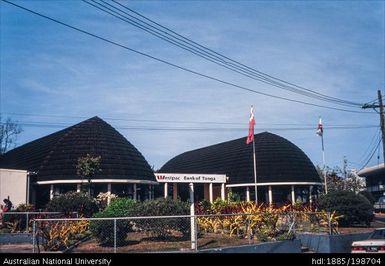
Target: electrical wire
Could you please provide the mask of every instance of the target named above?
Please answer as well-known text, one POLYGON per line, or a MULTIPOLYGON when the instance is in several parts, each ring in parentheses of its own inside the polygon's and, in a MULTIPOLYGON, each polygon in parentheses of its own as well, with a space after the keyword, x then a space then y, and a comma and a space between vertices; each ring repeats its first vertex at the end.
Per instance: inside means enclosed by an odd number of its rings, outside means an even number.
POLYGON ((359 162, 358 165, 360 165, 364 164, 364 163, 370 155, 372 148, 373 150, 373 145, 375 145, 375 144, 380 137, 381 131, 379 127, 379 130, 375 131, 375 132, 369 143, 368 147, 367 148, 363 154, 358 161, 359 162))
MULTIPOLYGON (((247 131, 247 126, 243 127, 179 127, 149 126, 133 126, 119 125, 113 128, 124 130, 131 130, 154 131, 193 131, 197 132, 202 131, 202 132, 211 131, 247 131)), ((53 122, 31 121, 18 121, 18 124, 22 126, 33 127, 60 127, 60 128, 72 126, 72 124, 64 122, 53 122)), ((258 131, 309 131, 315 130, 315 128, 306 126, 298 127, 254 127, 258 131)), ((375 125, 359 125, 353 126, 338 125, 334 126, 329 126, 324 129, 331 130, 361 129, 375 128, 379 126, 375 125)), ((0 123, 1 124, 5 123, 0 123)))
MULTIPOLYGON (((133 119, 110 117, 103 117, 104 120, 109 121, 116 121, 137 122, 154 123, 189 124, 199 124, 222 125, 240 125, 244 127, 245 123, 235 122, 229 122, 207 121, 181 120, 167 120, 145 119, 133 119)), ((89 119, 89 117, 85 116, 58 115, 52 114, 47 114, 25 113, 15 113, 11 112, 9 113, 4 113, 5 115, 18 116, 34 117, 51 118, 74 119, 89 119)), ((283 126, 302 126, 313 127, 315 124, 293 123, 271 123, 257 122, 258 125, 283 126)), ((362 125, 348 124, 339 125, 337 124, 330 124, 327 126, 334 127, 353 127, 362 126, 362 125)), ((375 125, 363 125, 363 127, 368 127, 366 126, 374 127, 378 127, 375 125)))
POLYGON ((377 149, 379 149, 381 142, 381 137, 380 139, 375 147, 375 148, 371 154, 369 158, 366 162, 360 169, 359 171, 366 167, 371 160, 375 153, 376 153, 377 149))
POLYGON ((227 57, 206 47, 199 44, 183 36, 168 28, 163 26, 156 22, 129 8, 114 0, 112 0, 112 1, 130 11, 135 14, 139 16, 172 33, 184 39, 189 41, 189 42, 198 46, 205 49, 205 50, 210 52, 230 61, 256 73, 260 74, 279 81, 296 87, 322 96, 328 97, 328 98, 337 100, 355 105, 362 105, 359 103, 357 103, 339 99, 337 98, 328 96, 312 90, 299 86, 283 80, 279 79, 267 74, 250 67, 243 64, 237 61, 227 57))
POLYGON ((279 96, 261 92, 242 86, 211 76, 180 66, 170 62, 131 48, 108 39, 79 28, 50 17, 37 12, 27 8, 14 3, 7 0, 0 0, 9 4, 26 11, 64 26, 87 35, 98 39, 111 44, 138 54, 176 68, 196 75, 202 77, 233 87, 246 91, 265 96, 283 100, 302 104, 322 108, 345 112, 355 113, 370 114, 375 114, 372 112, 367 112, 357 111, 327 106, 311 103, 279 96))
POLYGON ((288 82, 268 75, 229 58, 197 43, 153 21, 145 17, 137 12, 114 1, 114 2, 128 10, 144 18, 157 26, 155 27, 144 21, 135 17, 124 11, 102 0, 101 3, 94 0, 81 0, 84 2, 100 10, 128 23, 145 31, 161 39, 214 63, 245 76, 285 90, 288 90, 301 95, 316 99, 334 103, 346 106, 352 105, 356 107, 361 107, 362 103, 356 103, 324 95, 314 91, 288 82), (125 16, 110 8, 111 7, 125 14, 125 16))

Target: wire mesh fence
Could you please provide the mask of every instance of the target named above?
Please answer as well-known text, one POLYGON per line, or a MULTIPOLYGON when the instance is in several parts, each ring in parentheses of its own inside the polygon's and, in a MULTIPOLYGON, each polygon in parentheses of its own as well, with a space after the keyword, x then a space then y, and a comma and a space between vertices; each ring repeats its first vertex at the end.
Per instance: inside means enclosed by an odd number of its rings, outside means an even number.
POLYGON ((1 213, 0 218, 0 234, 9 233, 32 233, 32 222, 34 219, 55 218, 69 217, 70 218, 74 217, 77 218, 79 213, 73 212, 69 214, 65 214, 61 212, 28 211, 30 212, 5 212, 1 213))
POLYGON ((33 224, 33 252, 62 251, 66 250, 75 253, 102 253, 175 252, 185 251, 190 252, 213 248, 253 244, 261 242, 293 239, 296 232, 314 231, 332 233, 332 222, 328 213, 298 213, 294 212, 278 213, 263 212, 248 214, 226 214, 166 216, 138 217, 94 218, 66 218, 34 219, 33 224))
POLYGON ((190 249, 191 245, 191 221, 194 216, 163 216, 159 217, 129 217, 107 218, 50 219, 35 219, 33 225, 34 234, 33 247, 33 252, 65 250, 70 248, 73 252, 82 253, 99 252, 97 253, 136 252, 177 251, 190 249))

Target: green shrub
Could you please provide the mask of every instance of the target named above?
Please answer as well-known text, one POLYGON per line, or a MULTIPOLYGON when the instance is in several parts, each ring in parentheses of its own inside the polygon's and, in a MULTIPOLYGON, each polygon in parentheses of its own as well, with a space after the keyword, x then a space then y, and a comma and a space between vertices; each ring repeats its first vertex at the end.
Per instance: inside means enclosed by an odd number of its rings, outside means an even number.
POLYGON ((364 197, 368 199, 371 204, 374 205, 375 201, 375 199, 371 192, 370 192, 366 190, 360 192, 358 193, 364 196, 364 197))
POLYGON ((78 212, 79 216, 87 217, 91 217, 94 213, 98 211, 98 208, 95 200, 89 196, 83 193, 75 192, 70 192, 60 195, 52 199, 46 206, 48 211, 57 212, 61 212, 67 215, 71 215, 72 212, 78 212))
POLYGON ((295 234, 292 232, 284 232, 280 234, 276 237, 277 242, 278 241, 289 240, 291 240, 295 239, 295 234))
MULTIPOLYGON (((169 218, 145 219, 135 220, 134 222, 137 228, 146 232, 151 235, 155 237, 161 238, 165 238, 171 236, 176 236, 175 233, 179 232, 185 237, 189 235, 190 229, 190 217, 186 218, 169 218)), ((133 211, 132 216, 160 216, 183 215, 189 215, 190 206, 189 203, 178 200, 177 201, 169 199, 158 199, 156 200, 151 200, 142 202, 137 205, 134 212, 133 211)))
MULTIPOLYGON (((100 244, 108 246, 114 246, 114 220, 93 220, 90 224, 90 230, 94 237, 95 236, 100 244)), ((116 244, 119 246, 124 245, 126 240, 127 234, 130 230, 130 225, 128 220, 116 220, 116 244)), ((113 217, 110 212, 106 211, 101 212, 97 213, 92 217, 97 218, 108 218, 113 217)))
POLYGON ((110 204, 110 205, 104 210, 114 215, 110 217, 116 217, 133 216, 130 214, 132 214, 135 208, 138 203, 135 200, 127 198, 116 198, 112 200, 110 204))
MULTIPOLYGON (((131 216, 137 204, 134 200, 126 198, 115 198, 106 209, 101 212, 97 213, 92 217, 96 218, 101 218, 122 217, 131 216)), ((114 220, 101 220, 99 221, 91 221, 90 225, 90 229, 92 233, 102 245, 113 246, 114 244, 114 220)), ((124 245, 126 242, 127 233, 132 231, 132 221, 126 220, 117 220, 116 223, 116 241, 117 245, 124 245)))
POLYGON ((331 212, 335 210, 338 215, 344 215, 339 221, 339 226, 345 226, 360 225, 364 224, 368 227, 374 216, 373 211, 373 207, 370 203, 368 199, 361 195, 350 191, 334 191, 329 193, 326 195, 322 195, 318 200, 318 205, 321 210, 325 210, 331 212))

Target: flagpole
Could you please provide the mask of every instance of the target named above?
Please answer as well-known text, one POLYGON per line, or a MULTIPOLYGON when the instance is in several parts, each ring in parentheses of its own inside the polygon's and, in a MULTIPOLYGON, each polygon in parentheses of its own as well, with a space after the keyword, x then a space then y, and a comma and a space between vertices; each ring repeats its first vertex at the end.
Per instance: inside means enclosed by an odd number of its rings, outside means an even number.
POLYGON ((255 203, 258 204, 257 187, 257 183, 256 166, 256 161, 255 144, 255 138, 253 138, 253 157, 254 173, 254 177, 255 193, 255 203))
POLYGON ((325 161, 325 155, 324 146, 324 142, 323 133, 321 136, 322 145, 322 149, 323 165, 323 170, 322 170, 324 178, 325 188, 325 194, 329 193, 328 192, 327 185, 327 179, 325 166, 326 168, 325 161))

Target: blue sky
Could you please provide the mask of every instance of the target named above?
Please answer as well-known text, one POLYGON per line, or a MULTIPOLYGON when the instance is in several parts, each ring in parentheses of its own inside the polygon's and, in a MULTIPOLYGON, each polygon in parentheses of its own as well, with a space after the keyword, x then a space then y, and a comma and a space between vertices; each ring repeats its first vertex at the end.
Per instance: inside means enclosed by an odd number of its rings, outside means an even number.
MULTIPOLYGON (((314 133, 319 116, 323 116, 326 162, 330 166, 341 166, 343 157, 347 158, 350 168, 361 168, 367 159, 379 130, 379 116, 369 109, 367 114, 343 112, 284 101, 245 91, 188 73, 80 33, 17 8, 1 1, 1 110, 3 117, 10 117, 22 124, 24 130, 17 140, 20 145, 96 115, 107 121, 140 150, 150 164, 157 169, 174 156, 186 151, 232 139, 246 136, 250 106, 255 105, 256 132, 270 131, 286 138, 300 147, 316 165, 322 163, 320 138, 314 133), (344 126, 348 125, 365 127, 350 129, 328 129, 329 126, 344 126)), ((384 90, 384 1, 128 1, 120 2, 161 24, 209 48, 268 74, 327 95, 361 103, 376 99, 378 89, 384 90)), ((96 9, 81 1, 35 1, 12 1, 22 6, 129 47, 184 67, 261 92, 322 105, 340 108, 345 107, 308 98, 253 80, 215 65, 96 9)), ((377 152, 368 165, 377 164, 377 152)), ((360 111, 358 107, 346 109, 360 111)))

